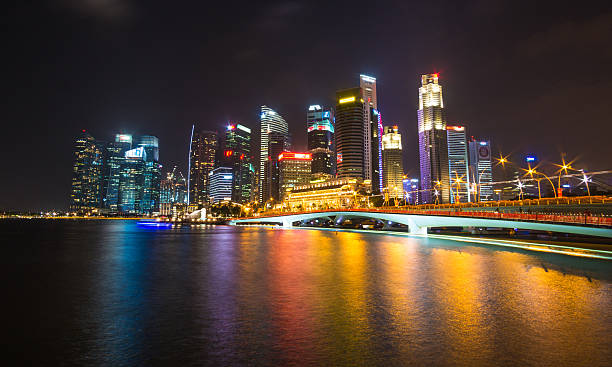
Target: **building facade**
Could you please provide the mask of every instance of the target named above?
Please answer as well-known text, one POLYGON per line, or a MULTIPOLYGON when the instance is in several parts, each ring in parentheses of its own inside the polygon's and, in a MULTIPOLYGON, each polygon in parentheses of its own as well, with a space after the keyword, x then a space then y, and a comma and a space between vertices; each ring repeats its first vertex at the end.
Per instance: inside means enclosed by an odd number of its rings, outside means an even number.
POLYGON ((472 191, 476 201, 487 201, 494 200, 494 195, 492 183, 492 171, 491 150, 490 141, 482 140, 473 140, 469 142, 469 162, 471 179, 474 184, 471 186, 473 187, 472 191))
POLYGON ((323 108, 319 105, 312 105, 308 107, 307 116, 308 151, 312 154, 312 174, 322 176, 328 175, 329 179, 335 175, 335 159, 333 142, 334 140, 334 119, 332 110, 323 108))
POLYGON ((253 167, 251 161, 251 129, 243 125, 236 123, 229 123, 226 129, 223 154, 224 158, 224 166, 231 168, 233 177, 232 192, 232 201, 239 203, 245 203, 251 201, 252 181, 252 177, 254 173, 253 167))
POLYGON ((144 167, 143 176, 142 195, 141 212, 143 213, 150 214, 159 212, 160 208, 160 196, 161 174, 161 165, 159 162, 159 140, 157 137, 148 135, 138 136, 137 146, 144 148, 144 167))
POLYGON ((385 126, 382 138, 383 185, 384 192, 388 194, 389 197, 396 198, 401 198, 404 196, 403 183, 403 171, 402 152, 401 135, 398 130, 398 126, 385 126))
POLYGON ((361 99, 364 105, 363 112, 363 119, 364 141, 363 149, 364 153, 363 172, 363 176, 364 180, 372 180, 372 173, 375 169, 376 162, 372 158, 372 149, 375 142, 372 140, 373 134, 372 128, 375 126, 371 112, 372 109, 378 110, 377 99, 376 78, 361 74, 360 79, 361 99))
POLYGON ((268 184, 265 175, 266 170, 265 167, 270 155, 268 151, 270 136, 271 133, 275 133, 280 134, 286 138, 285 140, 287 145, 286 150, 288 150, 290 145, 288 125, 284 118, 274 110, 264 105, 265 106, 261 106, 260 119, 260 150, 259 173, 259 202, 265 202, 264 195, 264 189, 268 184))
POLYGON ((365 108, 362 96, 361 88, 353 88, 336 92, 336 104, 335 129, 337 172, 337 178, 353 178, 364 179, 364 158, 365 154, 364 147, 365 144, 364 125, 365 108))
POLYGON ((280 200, 279 175, 279 165, 278 158, 280 154, 286 151, 287 145, 286 136, 279 133, 271 132, 269 136, 268 153, 270 154, 265 166, 265 186, 263 186, 263 195, 264 203, 271 199, 278 201, 280 200))
POLYGON ((295 186, 287 192, 283 202, 283 206, 292 210, 321 209, 337 209, 354 207, 358 203, 362 203, 367 200, 365 194, 369 188, 362 181, 353 178, 347 178, 321 182, 311 183, 305 185, 295 186))
POLYGON ((422 76, 419 92, 419 108, 417 114, 418 119, 419 151, 422 195, 422 203, 450 203, 448 156, 446 122, 442 92, 442 87, 438 82, 438 74, 427 74, 422 76))
POLYGON ((116 214, 119 210, 119 190, 121 175, 121 169, 125 162, 125 153, 132 148, 132 135, 126 134, 116 134, 114 142, 109 142, 106 147, 106 154, 104 172, 104 191, 103 206, 109 214, 116 214))
POLYGON ((195 132, 194 131, 191 142, 188 182, 189 190, 189 204, 193 205, 197 207, 201 207, 208 203, 208 179, 210 171, 215 167, 217 154, 219 147, 219 140, 217 132, 205 131, 195 132))
POLYGON ((309 153, 283 152, 278 156, 279 172, 279 187, 280 201, 284 200, 287 191, 296 186, 304 185, 309 183, 312 176, 311 171, 311 167, 312 155, 309 153))
POLYGON ((371 178, 371 189, 373 194, 380 194, 383 190, 383 174, 382 141, 383 132, 382 117, 378 110, 371 108, 370 110, 371 114, 370 123, 371 143, 370 147, 371 155, 371 171, 372 169, 371 178))
POLYGON ((84 129, 82 134, 75 139, 73 154, 73 173, 70 200, 70 209, 82 213, 91 212, 99 209, 102 205, 103 183, 104 148, 102 144, 98 142, 89 134, 84 129))
POLYGON ((208 189, 211 203, 217 203, 225 201, 230 202, 232 198, 234 181, 231 167, 219 167, 212 170, 209 174, 209 185, 208 189))
POLYGON ((448 149, 449 171, 449 184, 451 192, 451 203, 463 203, 471 201, 470 187, 469 166, 467 147, 466 131, 464 126, 447 126, 447 139, 448 149))

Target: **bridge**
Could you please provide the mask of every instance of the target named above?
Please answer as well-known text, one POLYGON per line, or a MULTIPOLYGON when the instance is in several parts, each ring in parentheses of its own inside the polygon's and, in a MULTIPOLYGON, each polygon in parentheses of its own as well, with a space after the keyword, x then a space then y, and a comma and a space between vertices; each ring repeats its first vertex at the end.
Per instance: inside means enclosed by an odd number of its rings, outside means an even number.
POLYGON ((302 222, 320 219, 333 221, 337 224, 347 219, 354 218, 365 218, 383 223, 387 227, 395 222, 407 226, 409 233, 427 235, 427 228, 439 227, 508 228, 552 232, 612 238, 612 217, 597 215, 560 215, 545 213, 514 213, 485 211, 481 212, 469 211, 448 211, 438 210, 432 211, 418 210, 378 209, 344 209, 340 210, 326 210, 291 213, 283 213, 230 220, 229 225, 273 224, 288 227, 299 226, 302 222))

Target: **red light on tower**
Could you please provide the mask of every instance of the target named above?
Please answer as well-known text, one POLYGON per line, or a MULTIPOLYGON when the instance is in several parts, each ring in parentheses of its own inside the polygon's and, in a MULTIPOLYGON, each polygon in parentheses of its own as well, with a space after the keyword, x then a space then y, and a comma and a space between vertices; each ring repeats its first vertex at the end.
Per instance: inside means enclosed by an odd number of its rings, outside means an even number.
POLYGON ((308 153, 285 152, 284 152, 278 156, 278 160, 280 161, 284 159, 303 160, 311 160, 312 158, 312 154, 308 153))
POLYGON ((232 156, 233 155, 233 151, 231 150, 226 150, 224 153, 225 156, 228 157, 232 156))

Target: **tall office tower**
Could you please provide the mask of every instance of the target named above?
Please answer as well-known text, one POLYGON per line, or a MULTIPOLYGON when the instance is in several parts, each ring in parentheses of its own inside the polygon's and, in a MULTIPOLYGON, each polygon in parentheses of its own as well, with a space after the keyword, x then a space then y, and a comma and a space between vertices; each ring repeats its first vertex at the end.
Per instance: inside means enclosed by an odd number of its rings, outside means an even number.
POLYGON ((284 135, 279 133, 271 132, 269 136, 268 153, 270 154, 265 166, 265 182, 266 184, 263 188, 263 198, 265 202, 272 198, 277 201, 280 200, 279 189, 279 174, 278 157, 282 152, 286 151, 287 143, 287 137, 284 135))
POLYGON ((491 152, 490 141, 479 140, 481 141, 472 139, 469 143, 469 156, 470 174, 472 182, 474 182, 474 188, 473 192, 477 201, 489 201, 494 199, 492 183, 492 173, 491 152))
POLYGON ((371 185, 373 194, 380 194, 383 189, 383 171, 382 148, 382 137, 384 133, 383 131, 382 118, 380 113, 378 110, 371 108, 370 128, 371 138, 371 167, 372 171, 371 176, 371 185))
POLYGON ((422 198, 423 203, 448 203, 450 199, 448 159, 447 136, 441 85, 438 84, 438 74, 424 74, 422 78, 422 85, 419 89, 418 123, 420 163, 422 198))
POLYGON ((159 139, 154 136, 145 135, 138 137, 137 146, 144 148, 145 153, 142 190, 141 212, 148 214, 159 212, 160 208, 160 196, 161 174, 161 165, 159 162, 159 139))
POLYGON ((267 184, 265 176, 265 168, 267 160, 270 155, 268 151, 270 133, 279 133, 286 137, 287 149, 289 149, 289 136, 288 125, 282 116, 272 109, 264 105, 265 106, 261 106, 260 121, 260 148, 259 177, 259 202, 265 202, 264 195, 264 188, 267 184))
POLYGON ((208 202, 208 192, 207 192, 209 172, 215 167, 216 158, 219 145, 217 132, 203 131, 201 132, 194 132, 191 143, 189 182, 189 204, 194 204, 201 207, 208 202))
POLYGON ((335 128, 337 171, 337 178, 355 178, 364 179, 364 147, 365 141, 364 130, 364 103, 361 97, 361 88, 350 88, 352 89, 341 90, 336 93, 336 105, 335 128))
POLYGON ((118 206, 120 197, 119 196, 119 192, 121 173, 121 169, 125 161, 125 153, 132 148, 132 135, 126 134, 117 134, 115 137, 115 141, 109 142, 106 148, 106 163, 104 169, 104 198, 103 207, 111 213, 117 213, 119 209, 118 206))
POLYGON ((219 167, 210 171, 209 176, 209 189, 210 201, 213 203, 217 203, 225 201, 230 201, 232 200, 234 181, 231 167, 219 167))
POLYGON ((82 212, 88 212, 101 207, 102 197, 102 185, 103 147, 101 143, 96 142, 94 138, 83 129, 82 135, 75 139, 73 156, 74 156, 72 185, 71 190, 71 202, 70 206, 71 210, 82 212))
POLYGON ((331 178, 335 175, 334 164, 334 149, 333 145, 334 133, 334 119, 331 109, 324 109, 319 105, 312 105, 308 107, 307 116, 308 149, 312 156, 312 174, 321 178, 331 178))
POLYGON ((312 176, 311 171, 312 154, 308 153, 284 152, 278 156, 279 168, 279 182, 280 200, 284 200, 287 190, 289 190, 296 186, 308 184, 312 176))
POLYGON ((238 203, 245 203, 250 201, 251 197, 253 168, 251 162, 251 129, 243 125, 235 123, 230 123, 227 127, 225 136, 224 147, 224 166, 232 168, 233 179, 232 200, 238 203))
POLYGON ((125 160, 121 166, 119 189, 119 196, 118 211, 123 214, 145 214, 142 206, 144 190, 143 191, 146 156, 145 148, 141 146, 125 152, 125 160))
POLYGON ((389 195, 389 197, 398 198, 402 198, 404 193, 403 186, 403 171, 402 154, 401 135, 398 131, 398 126, 384 126, 384 133, 382 136, 382 150, 383 172, 383 187, 389 195))
POLYGON ((451 193, 451 203, 467 202, 471 201, 470 189, 469 165, 467 147, 466 132, 464 126, 447 126, 447 138, 448 148, 450 189, 451 193))
POLYGON ((376 162, 372 161, 372 126, 373 128, 371 109, 378 109, 377 104, 376 82, 376 78, 361 74, 360 77, 361 98, 364 104, 363 117, 364 143, 363 148, 364 152, 363 173, 363 178, 366 180, 370 180, 376 162))

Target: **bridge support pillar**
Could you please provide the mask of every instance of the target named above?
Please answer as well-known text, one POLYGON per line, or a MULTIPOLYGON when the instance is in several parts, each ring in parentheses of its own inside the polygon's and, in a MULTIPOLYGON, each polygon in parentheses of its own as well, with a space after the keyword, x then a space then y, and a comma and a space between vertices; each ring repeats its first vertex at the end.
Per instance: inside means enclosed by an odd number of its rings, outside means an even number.
POLYGON ((282 226, 285 227, 289 228, 292 227, 292 222, 290 220, 284 219, 282 221, 282 226))
POLYGON ((408 226, 409 232, 410 234, 427 235, 427 227, 425 227, 417 226, 417 225, 413 223, 409 223, 408 226))

